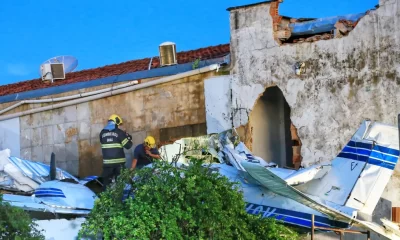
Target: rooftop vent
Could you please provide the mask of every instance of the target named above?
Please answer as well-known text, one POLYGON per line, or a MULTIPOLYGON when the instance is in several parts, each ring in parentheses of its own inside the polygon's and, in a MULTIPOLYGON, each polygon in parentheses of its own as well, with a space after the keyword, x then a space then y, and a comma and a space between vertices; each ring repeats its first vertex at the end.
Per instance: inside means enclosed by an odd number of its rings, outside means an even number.
POLYGON ((160 61, 160 65, 162 66, 166 66, 178 64, 177 63, 176 44, 172 42, 163 42, 159 47, 160 61))

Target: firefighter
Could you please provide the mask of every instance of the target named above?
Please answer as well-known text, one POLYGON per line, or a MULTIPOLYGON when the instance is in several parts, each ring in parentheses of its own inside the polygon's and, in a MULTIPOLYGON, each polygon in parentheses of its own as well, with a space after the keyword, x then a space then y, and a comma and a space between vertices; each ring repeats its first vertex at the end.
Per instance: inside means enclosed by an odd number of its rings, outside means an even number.
POLYGON ((148 164, 152 163, 152 161, 155 157, 155 159, 160 159, 161 157, 155 143, 155 139, 151 136, 147 136, 142 144, 139 144, 134 150, 132 163, 131 168, 131 170, 134 170, 135 168, 139 169, 143 167, 148 164))
POLYGON ((119 128, 123 122, 121 117, 113 113, 108 119, 108 123, 102 131, 101 131, 99 136, 102 150, 103 162, 103 171, 102 175, 103 179, 103 189, 104 191, 111 181, 115 176, 115 181, 120 173, 122 168, 124 168, 126 161, 124 149, 129 149, 133 146, 132 140, 132 136, 127 133, 123 130, 119 128))

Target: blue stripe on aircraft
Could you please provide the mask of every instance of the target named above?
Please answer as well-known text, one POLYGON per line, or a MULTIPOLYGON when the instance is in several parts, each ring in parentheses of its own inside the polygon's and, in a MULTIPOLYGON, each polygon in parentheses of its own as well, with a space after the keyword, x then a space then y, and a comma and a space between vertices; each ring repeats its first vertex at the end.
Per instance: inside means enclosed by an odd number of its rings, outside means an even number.
POLYGON ((350 141, 343 149, 342 152, 337 156, 340 157, 360 161, 364 162, 381 167, 393 170, 398 160, 398 155, 399 157, 400 151, 398 150, 389 148, 378 145, 374 145, 369 143, 363 143, 354 141, 350 141))
POLYGON ((376 158, 379 159, 390 162, 394 164, 396 164, 398 160, 398 157, 393 156, 389 155, 386 155, 379 152, 372 151, 370 157, 376 158))
POLYGON ((43 194, 37 195, 35 194, 36 197, 57 197, 66 198, 65 195, 61 195, 49 194, 43 194))
POLYGON ((62 194, 62 190, 61 189, 53 188, 37 188, 36 191, 41 190, 45 190, 54 191, 61 192, 62 194))
POLYGON ((350 143, 344 147, 342 151, 343 152, 347 152, 356 153, 364 155, 370 155, 370 153, 372 157, 379 156, 378 158, 395 163, 396 163, 398 159, 398 155, 395 155, 397 150, 384 147, 377 145, 371 150, 372 146, 372 144, 369 145, 368 148, 361 148, 360 146, 354 147, 356 146, 349 146, 351 145, 358 144, 360 143, 356 143, 350 144, 350 143))
POLYGON ((61 189, 53 188, 37 188, 34 193, 36 197, 60 197, 65 198, 65 196, 62 190, 61 189))
MULTIPOLYGON (((250 214, 256 215, 260 214, 264 217, 273 217, 286 223, 292 224, 305 227, 311 228, 311 214, 307 213, 290 210, 284 209, 268 206, 260 205, 249 203, 247 203, 246 207, 246 211, 250 214)), ((318 226, 347 228, 349 226, 346 222, 335 221, 330 219, 326 217, 319 216, 315 216, 315 225, 318 226)))
POLYGON ((40 191, 35 191, 35 195, 40 194, 57 194, 64 195, 64 193, 62 192, 48 191, 38 190, 40 191))
POLYGON ((395 166, 394 164, 386 162, 384 162, 380 160, 370 158, 368 162, 370 164, 385 168, 392 170, 394 170, 395 166))
MULTIPOLYGON (((399 156, 400 155, 400 151, 399 150, 386 147, 378 145, 375 145, 373 149, 383 153, 392 155, 397 156, 399 156)), ((346 145, 352 147, 362 148, 370 150, 372 149, 372 144, 368 143, 364 143, 352 141, 351 141, 346 145)))
POLYGON ((343 150, 342 151, 342 152, 358 154, 365 155, 370 155, 371 151, 371 150, 357 148, 353 147, 345 146, 343 150))
POLYGON ((83 181, 87 181, 97 179, 97 176, 89 176, 83 179, 85 180, 83 181))
POLYGON ((370 164, 386 168, 392 170, 395 168, 395 165, 392 163, 382 161, 382 159, 378 159, 370 158, 366 156, 363 156, 351 153, 344 153, 342 152, 337 156, 340 157, 355 160, 369 163, 370 164))
POLYGON ((399 156, 400 155, 400 151, 395 149, 393 149, 386 147, 378 145, 377 144, 374 148, 374 150, 378 150, 377 151, 392 155, 397 156, 399 156))

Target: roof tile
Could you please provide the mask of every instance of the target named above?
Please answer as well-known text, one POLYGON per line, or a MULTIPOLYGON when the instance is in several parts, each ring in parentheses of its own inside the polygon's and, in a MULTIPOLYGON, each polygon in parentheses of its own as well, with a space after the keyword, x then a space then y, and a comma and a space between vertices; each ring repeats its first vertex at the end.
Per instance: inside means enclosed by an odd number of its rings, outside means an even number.
MULTIPOLYGON (((64 85, 74 83, 87 81, 107 77, 129 73, 145 70, 147 71, 151 58, 145 58, 143 59, 133 60, 117 64, 109 65, 97 68, 83 70, 66 74, 66 79, 60 81, 56 81, 52 83, 44 82, 39 78, 6 85, 0 86, 0 96, 18 93, 33 90, 56 86, 64 85)), ((222 44, 220 45, 207 47, 194 50, 178 52, 177 55, 178 64, 182 64, 192 62, 199 58, 205 60, 224 56, 230 53, 230 44, 222 44)), ((159 59, 157 56, 152 59, 151 69, 160 67, 159 59)))

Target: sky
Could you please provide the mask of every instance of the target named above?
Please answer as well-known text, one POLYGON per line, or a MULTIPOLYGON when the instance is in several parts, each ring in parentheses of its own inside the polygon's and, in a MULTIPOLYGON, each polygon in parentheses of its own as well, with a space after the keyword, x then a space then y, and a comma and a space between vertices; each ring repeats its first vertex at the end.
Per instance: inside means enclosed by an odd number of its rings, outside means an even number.
MULTIPOLYGON (((258 2, 261 0, 203 0, 198 2, 185 0, 166 1, 158 0, 145 1, 139 0, 71 0, 67 1, 41 0, 12 0, 0 2, 0 46, 0 86, 21 81, 39 78, 39 68, 42 63, 51 57, 63 55, 72 55, 78 59, 78 66, 75 71, 128 61, 158 55, 158 47, 162 42, 169 41, 175 42, 177 46, 177 51, 184 51, 221 44, 229 43, 230 36, 229 27, 229 13, 226 9, 230 7, 244 5, 258 2)), ((364 12, 378 4, 378 0, 286 0, 280 5, 279 14, 294 17, 323 17, 364 12)))

